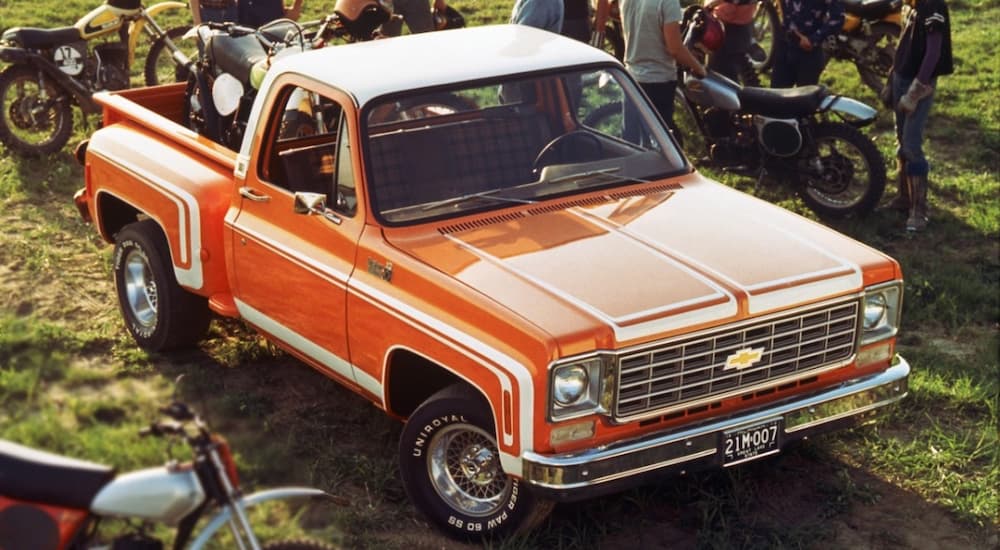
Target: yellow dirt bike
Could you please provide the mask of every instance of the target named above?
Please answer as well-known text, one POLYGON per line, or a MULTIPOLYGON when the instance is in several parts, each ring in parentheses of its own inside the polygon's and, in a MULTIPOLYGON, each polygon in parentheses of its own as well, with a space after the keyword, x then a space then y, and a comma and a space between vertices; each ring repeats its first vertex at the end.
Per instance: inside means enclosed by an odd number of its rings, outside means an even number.
POLYGON ((187 54, 172 41, 182 37, 188 26, 165 30, 155 21, 155 16, 171 10, 187 10, 187 3, 172 1, 156 3, 147 8, 138 0, 107 0, 70 26, 52 29, 21 27, 8 28, 0 37, 0 60, 10 65, 0 74, 0 140, 10 149, 29 156, 53 153, 62 148, 69 139, 72 129, 72 103, 77 104, 86 115, 101 111, 91 98, 95 91, 124 89, 130 86, 130 71, 141 36, 145 33, 152 41, 165 44, 165 48, 144 60, 146 84, 158 84, 161 74, 169 74, 172 80, 178 75, 177 66, 186 67, 190 62, 187 54), (169 64, 170 73, 159 71, 162 64, 169 64), (158 56, 167 56, 166 62, 158 56))

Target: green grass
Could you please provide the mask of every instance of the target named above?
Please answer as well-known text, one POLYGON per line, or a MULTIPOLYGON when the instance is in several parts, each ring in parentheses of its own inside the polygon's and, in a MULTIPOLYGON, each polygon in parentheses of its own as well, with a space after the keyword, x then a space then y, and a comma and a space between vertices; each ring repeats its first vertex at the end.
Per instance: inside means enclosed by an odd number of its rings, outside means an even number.
MULTIPOLYGON (((735 469, 671 478, 617 495, 557 507, 549 522, 527 537, 485 544, 490 548, 605 548, 662 547, 669 540, 685 547, 733 548, 821 548, 865 544, 875 547, 916 547, 921 537, 944 546, 995 547, 1000 518, 1000 462, 997 423, 1000 364, 1000 65, 994 21, 1000 18, 1000 4, 987 0, 950 2, 957 73, 941 80, 925 146, 931 160, 931 226, 924 235, 906 235, 901 217, 880 211, 864 219, 830 223, 835 228, 899 259, 905 276, 904 319, 898 348, 914 368, 909 397, 876 425, 808 441, 777 457, 735 469)), ((453 546, 427 526, 407 500, 396 472, 395 455, 400 426, 361 399, 287 356, 236 322, 216 323, 201 348, 164 357, 139 351, 121 326, 110 277, 109 249, 77 215, 70 199, 83 180, 70 148, 96 127, 92 118, 88 129, 80 119, 68 149, 47 159, 25 160, 0 148, 0 437, 129 469, 162 464, 167 448, 161 442, 137 438, 136 431, 156 417, 156 408, 176 391, 231 440, 245 481, 252 487, 310 483, 347 498, 350 505, 300 509, 279 507, 260 512, 269 534, 280 535, 290 522, 346 548, 437 548, 453 546)), ((0 26, 66 26, 97 4, 96 0, 5 2, 0 10, 0 26)), ((813 218, 790 190, 724 174, 711 174, 731 185, 813 218)), ((834 61, 822 81, 837 92, 876 104, 850 65, 834 61)), ((509 2, 455 1, 471 25, 507 21, 509 2)), ((895 157, 892 120, 885 114, 869 132, 887 160, 895 157)), ((327 5, 307 2, 305 19, 319 16, 327 5)))

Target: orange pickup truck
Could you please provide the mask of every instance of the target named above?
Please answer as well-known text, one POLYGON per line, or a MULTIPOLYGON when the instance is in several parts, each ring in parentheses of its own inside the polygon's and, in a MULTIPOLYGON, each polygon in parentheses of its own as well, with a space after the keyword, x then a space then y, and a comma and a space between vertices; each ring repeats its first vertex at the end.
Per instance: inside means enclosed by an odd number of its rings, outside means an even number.
POLYGON ((900 268, 892 258, 818 224, 703 177, 689 164, 640 90, 616 60, 593 47, 531 28, 501 25, 432 33, 321 49, 282 58, 271 67, 254 102, 240 151, 232 151, 190 131, 183 123, 184 85, 171 85, 98 95, 105 121, 81 151, 86 183, 75 199, 82 213, 115 248, 113 272, 124 322, 140 346, 153 351, 192 345, 203 336, 212 314, 241 319, 296 357, 406 422, 399 448, 400 473, 412 502, 438 527, 455 537, 501 536, 533 526, 557 503, 617 491, 653 477, 708 467, 727 467, 776 453, 793 440, 854 424, 906 396, 910 366, 894 352, 903 291, 900 268))

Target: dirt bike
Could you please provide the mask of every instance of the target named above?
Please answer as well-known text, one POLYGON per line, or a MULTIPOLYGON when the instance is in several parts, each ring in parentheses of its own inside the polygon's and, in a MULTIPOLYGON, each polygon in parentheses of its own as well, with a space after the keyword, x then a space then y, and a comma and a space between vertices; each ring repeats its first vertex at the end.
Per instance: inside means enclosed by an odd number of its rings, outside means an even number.
MULTIPOLYGON (((100 109, 91 97, 95 91, 124 89, 130 85, 130 70, 140 35, 144 33, 154 40, 161 39, 170 53, 172 63, 186 64, 186 55, 169 39, 181 35, 182 30, 174 29, 166 31, 155 21, 154 16, 168 10, 186 9, 186 4, 179 2, 161 2, 146 8, 137 0, 108 0, 77 21, 73 26, 51 29, 19 27, 7 29, 0 37, 0 60, 10 64, 0 75, 0 140, 10 149, 26 156, 38 156, 58 151, 67 143, 72 131, 73 119, 71 105, 76 103, 86 115, 99 113, 100 109)), ((157 60, 147 59, 147 64, 157 65, 157 60)))
MULTIPOLYGON (((242 141, 248 115, 260 84, 272 60, 281 56, 323 47, 332 41, 361 42, 379 38, 379 27, 392 17, 399 17, 391 12, 391 3, 377 0, 337 0, 332 13, 321 20, 299 24, 290 20, 277 20, 256 30, 229 23, 207 23, 195 29, 199 50, 205 53, 194 66, 188 80, 183 118, 191 129, 234 150, 238 149, 242 141)), ((322 125, 322 107, 317 97, 302 98, 300 112, 292 113, 300 122, 287 130, 289 136, 308 132, 310 125, 322 125)), ((435 30, 459 28, 465 25, 464 17, 452 7, 434 14, 435 30)))
MULTIPOLYGON (((823 45, 827 58, 847 61, 854 64, 863 83, 877 94, 881 91, 885 84, 893 61, 903 21, 904 0, 844 0, 845 21, 840 31, 826 40, 823 45)), ((779 0, 762 0, 754 21, 754 45, 751 50, 750 57, 754 68, 760 73, 768 71, 773 63, 774 40, 781 23, 781 9, 779 0)))
POLYGON ((173 548, 203 549, 224 526, 233 534, 233 548, 261 550, 333 550, 329 545, 309 540, 292 540, 260 544, 246 513, 247 509, 268 501, 309 498, 340 500, 318 489, 305 487, 283 487, 243 495, 229 444, 219 435, 211 432, 201 418, 184 403, 175 401, 160 410, 166 417, 141 430, 140 435, 171 440, 183 440, 192 450, 192 461, 181 463, 171 458, 165 465, 117 475, 112 467, 52 454, 0 439, 0 537, 0 548, 7 550, 80 550, 101 548, 117 550, 162 550, 162 542, 145 534, 145 524, 117 537, 109 544, 99 544, 97 536, 98 525, 104 518, 119 518, 176 527, 173 548), (194 537, 196 524, 207 512, 213 515, 194 537))
MULTIPOLYGON (((874 143, 858 129, 875 121, 877 111, 864 103, 831 93, 823 86, 806 86, 787 89, 772 89, 745 87, 712 71, 702 80, 686 74, 678 87, 675 120, 685 144, 685 151, 696 158, 704 156, 708 165, 740 173, 757 175, 759 183, 767 175, 794 185, 808 207, 821 216, 836 217, 865 214, 874 209, 883 193, 885 185, 885 162, 874 143)), ((692 48, 697 48, 709 14, 704 10, 696 8, 685 13, 684 42, 692 48)))

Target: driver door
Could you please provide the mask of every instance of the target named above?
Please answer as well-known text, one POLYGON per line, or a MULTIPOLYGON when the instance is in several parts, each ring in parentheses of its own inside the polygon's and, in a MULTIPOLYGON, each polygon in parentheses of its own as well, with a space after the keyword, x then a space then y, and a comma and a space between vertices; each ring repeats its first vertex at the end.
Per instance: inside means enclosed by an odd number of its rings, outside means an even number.
POLYGON ((324 94, 306 82, 277 85, 264 135, 257 145, 243 187, 239 189, 240 203, 238 215, 230 222, 234 270, 234 294, 240 314, 248 322, 279 341, 317 367, 353 384, 355 380, 347 343, 346 308, 346 286, 353 269, 356 246, 364 223, 354 198, 354 168, 350 145, 356 130, 348 120, 355 107, 345 94, 327 90, 324 94), (323 196, 327 209, 304 213, 302 204, 323 196))

